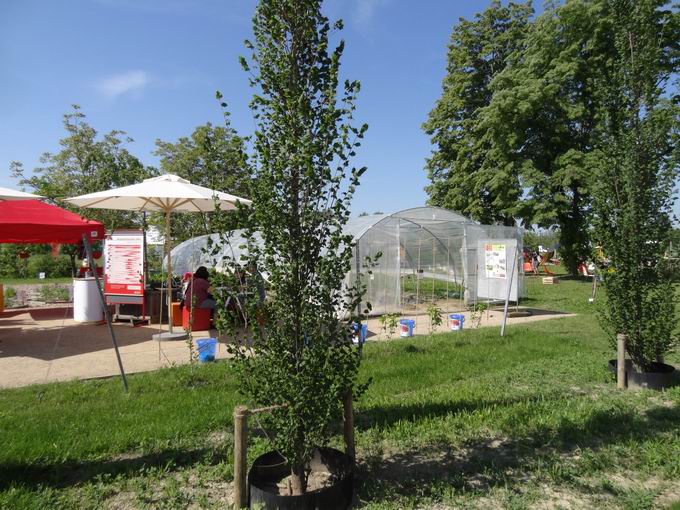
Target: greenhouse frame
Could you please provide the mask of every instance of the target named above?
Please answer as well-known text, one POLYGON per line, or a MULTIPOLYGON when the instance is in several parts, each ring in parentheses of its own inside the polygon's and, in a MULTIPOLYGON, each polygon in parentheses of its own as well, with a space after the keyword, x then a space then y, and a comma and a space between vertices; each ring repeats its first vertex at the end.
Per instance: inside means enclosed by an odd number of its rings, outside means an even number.
MULTIPOLYGON (((523 295, 522 260, 522 228, 480 224, 452 211, 436 207, 424 206, 387 214, 366 215, 350 219, 344 230, 355 239, 355 263, 347 278, 348 285, 354 283, 358 273, 364 278, 367 289, 364 301, 371 304, 371 315, 425 312, 432 304, 445 311, 459 310, 478 302, 498 302, 508 297, 515 302, 523 295), (502 249, 501 256, 507 274, 491 275, 485 266, 484 249, 502 249), (375 261, 370 266, 366 263, 367 257, 375 261)), ((245 244, 241 231, 234 231, 229 239, 229 243, 216 254, 207 254, 208 235, 187 240, 171 250, 175 271, 180 274, 195 270, 200 264, 222 270, 221 262, 226 254, 238 262, 241 258, 240 246, 245 244)), ((211 237, 214 243, 219 243, 219 235, 214 233, 211 237)))

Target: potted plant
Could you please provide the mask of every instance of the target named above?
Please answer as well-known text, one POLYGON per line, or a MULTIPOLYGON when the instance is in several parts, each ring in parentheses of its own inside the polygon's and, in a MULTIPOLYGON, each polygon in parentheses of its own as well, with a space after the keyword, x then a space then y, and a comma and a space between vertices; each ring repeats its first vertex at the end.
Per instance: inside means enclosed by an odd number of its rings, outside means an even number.
MULTIPOLYGON (((321 12, 319 0, 260 0, 253 19, 254 41, 245 43, 252 57, 240 60, 256 90, 251 104, 257 124, 254 140, 253 179, 249 195, 253 203, 244 213, 246 255, 238 261, 225 261, 241 286, 258 273, 266 276, 268 287, 265 306, 259 305, 260 319, 244 321, 252 327, 247 345, 236 345, 232 350, 242 393, 252 405, 275 408, 260 418, 270 438, 273 451, 256 460, 249 474, 251 504, 274 508, 346 508, 352 497, 352 461, 343 453, 327 447, 343 412, 343 397, 349 392, 356 392, 360 350, 352 344, 353 323, 362 321, 358 311, 363 285, 348 285, 344 280, 354 263, 353 238, 342 231, 350 215, 350 201, 365 169, 352 168, 350 161, 368 126, 355 127, 352 120, 359 83, 347 80, 338 95, 340 62, 344 45, 341 41, 335 49, 329 47, 329 32, 342 29, 340 21, 332 25, 321 12), (278 464, 275 470, 264 467, 278 464)), ((239 294, 252 297, 256 307, 259 293, 246 290, 239 294)))
POLYGON ((678 163, 676 146, 677 108, 663 97, 661 86, 670 76, 672 71, 665 59, 665 49, 675 42, 664 39, 668 13, 658 12, 652 4, 632 2, 629 6, 625 2, 612 7, 618 11, 613 32, 616 54, 601 85, 603 101, 599 148, 591 156, 596 175, 593 193, 593 205, 595 233, 604 253, 605 261, 600 263, 607 299, 601 314, 602 323, 614 343, 618 334, 623 336, 630 361, 626 366, 628 385, 655 388, 666 387, 672 383, 674 368, 662 362, 665 356, 678 343, 674 288, 668 275, 668 262, 664 255, 669 243, 672 227, 673 190, 677 176, 678 163))

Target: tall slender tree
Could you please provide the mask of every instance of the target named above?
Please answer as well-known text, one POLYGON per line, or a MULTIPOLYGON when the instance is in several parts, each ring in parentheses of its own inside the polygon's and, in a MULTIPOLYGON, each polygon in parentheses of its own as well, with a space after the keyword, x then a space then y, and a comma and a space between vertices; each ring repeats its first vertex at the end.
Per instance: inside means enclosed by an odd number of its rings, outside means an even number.
POLYGON ((672 206, 675 198, 673 191, 679 176, 680 109, 676 90, 671 100, 666 94, 670 81, 679 70, 680 44, 680 13, 669 8, 664 0, 609 0, 617 64, 599 84, 603 106, 597 150, 592 159, 592 166, 597 172, 597 184, 594 188, 595 234, 611 264, 604 270, 607 299, 603 316, 605 328, 614 340, 618 333, 627 335, 627 350, 634 363, 644 371, 652 371, 653 365, 680 340, 677 331, 678 317, 674 287, 666 272, 667 261, 664 255, 672 233, 672 206))
POLYGON ((359 85, 356 81, 339 82, 340 63, 344 48, 344 41, 331 50, 329 40, 330 31, 342 29, 340 21, 332 25, 321 11, 321 0, 260 0, 253 21, 254 41, 246 43, 253 53, 241 63, 250 74, 255 93, 251 104, 257 124, 254 142, 255 149, 251 215, 246 237, 252 240, 257 233, 263 244, 250 243, 248 266, 267 275, 271 289, 266 304, 266 328, 254 327, 254 356, 235 350, 242 390, 255 404, 285 406, 273 412, 270 424, 274 430, 273 443, 291 465, 291 492, 297 495, 306 491, 309 462, 315 447, 328 444, 333 423, 342 416, 342 395, 354 387, 360 358, 351 341, 351 322, 339 320, 344 311, 353 316, 360 294, 345 284, 345 276, 353 265, 352 238, 342 233, 350 214, 350 202, 364 170, 351 167, 351 160, 368 126, 355 127, 353 117, 359 85))

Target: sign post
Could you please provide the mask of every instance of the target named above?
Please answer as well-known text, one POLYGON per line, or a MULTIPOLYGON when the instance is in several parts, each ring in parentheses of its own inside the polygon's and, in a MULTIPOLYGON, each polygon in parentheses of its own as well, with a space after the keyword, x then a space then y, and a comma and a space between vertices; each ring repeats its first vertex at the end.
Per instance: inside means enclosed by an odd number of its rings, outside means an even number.
POLYGON ((516 248, 513 258, 512 267, 510 274, 510 280, 508 286, 507 293, 505 301, 503 317, 500 334, 500 336, 504 336, 506 323, 507 319, 508 309, 513 279, 515 271, 515 266, 517 261, 518 255, 516 248))

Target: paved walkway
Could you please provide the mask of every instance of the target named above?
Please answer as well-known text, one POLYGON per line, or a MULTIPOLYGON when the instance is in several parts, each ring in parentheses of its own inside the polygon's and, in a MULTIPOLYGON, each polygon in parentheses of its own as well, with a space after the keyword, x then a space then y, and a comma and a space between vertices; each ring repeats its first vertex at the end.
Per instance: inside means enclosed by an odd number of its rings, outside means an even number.
MULTIPOLYGON (((0 388, 16 387, 49 382, 115 376, 119 374, 118 366, 107 326, 103 325, 75 323, 72 318, 72 308, 64 308, 8 310, 0 314, 0 388)), ((176 364, 189 363, 189 349, 186 341, 158 342, 152 339, 152 335, 158 332, 158 325, 133 327, 126 323, 116 323, 114 327, 126 373, 150 371, 176 364)), ((532 316, 507 319, 509 328, 515 324, 568 316, 564 314, 535 310, 532 316)), ((368 340, 389 341, 389 334, 382 332, 378 318, 368 320, 368 340)), ((416 320, 415 335, 429 335, 429 321, 426 315, 403 315, 416 320)), ((499 326, 502 318, 502 312, 491 311, 482 313, 481 326, 499 326)), ((216 332, 198 331, 193 334, 194 339, 215 336, 216 332)), ((228 357, 225 344, 218 344, 217 359, 228 357)), ((474 327, 469 312, 465 312, 466 319, 465 328, 474 327)), ((444 323, 437 331, 450 331, 445 316, 444 323)), ((391 337, 396 339, 400 334, 398 329, 391 337)))
MULTIPOLYGON (((72 308, 7 310, 0 314, 0 387, 14 387, 40 383, 111 376, 119 375, 119 371, 109 332, 106 325, 76 323, 73 319, 72 308)), ((189 349, 186 341, 158 342, 152 339, 152 335, 158 332, 158 325, 133 327, 123 322, 114 324, 114 329, 126 373, 142 372, 189 362, 189 349)), ((194 339, 212 336, 207 332, 194 332, 194 339)), ((226 357, 225 345, 220 345, 217 357, 226 357)))
MULTIPOLYGON (((471 312, 467 311, 463 312, 451 312, 464 315, 464 330, 479 327, 496 327, 500 330, 503 314, 502 310, 490 310, 482 313, 477 322, 473 318, 471 312)), ((523 312, 530 312, 530 315, 521 317, 511 317, 507 318, 506 328, 518 324, 572 316, 576 314, 547 311, 520 307, 519 310, 523 312)), ((382 330, 379 318, 370 318, 367 322, 368 327, 367 340, 372 341, 376 340, 383 341, 401 336, 399 329, 390 337, 389 333, 382 330)), ((430 335, 429 317, 422 313, 403 314, 401 318, 416 320, 414 335, 430 335)), ((434 332, 451 332, 447 314, 442 314, 442 325, 434 329, 434 332)), ((510 312, 516 311, 513 306, 510 312)))

